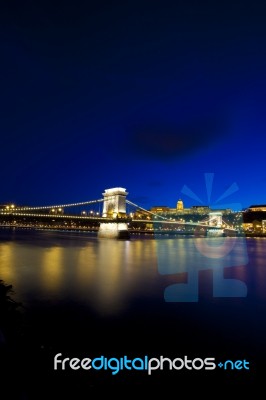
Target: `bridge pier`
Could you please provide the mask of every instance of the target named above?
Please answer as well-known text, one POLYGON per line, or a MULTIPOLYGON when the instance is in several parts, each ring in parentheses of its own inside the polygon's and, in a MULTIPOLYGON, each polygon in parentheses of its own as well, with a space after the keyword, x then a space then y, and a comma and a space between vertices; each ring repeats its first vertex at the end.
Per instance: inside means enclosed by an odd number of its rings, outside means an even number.
POLYGON ((124 188, 116 187, 118 188, 106 189, 102 196, 104 196, 103 211, 102 216, 112 220, 108 222, 101 222, 98 233, 98 238, 111 238, 122 239, 126 240, 130 239, 127 222, 125 222, 126 216, 126 195, 128 194, 124 188))
POLYGON ((111 238, 122 239, 126 240, 130 239, 130 236, 127 223, 123 222, 107 222, 105 223, 100 223, 100 225, 98 233, 98 237, 101 238, 111 238))

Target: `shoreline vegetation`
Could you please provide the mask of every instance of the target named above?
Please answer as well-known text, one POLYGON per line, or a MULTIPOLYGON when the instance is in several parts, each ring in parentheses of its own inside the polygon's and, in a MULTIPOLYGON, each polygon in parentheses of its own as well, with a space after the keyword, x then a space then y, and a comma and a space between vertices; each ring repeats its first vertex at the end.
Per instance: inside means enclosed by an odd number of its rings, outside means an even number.
POLYGON ((14 300, 13 295, 15 292, 12 285, 0 279, 0 374, 2 384, 0 390, 0 398, 19 399, 29 398, 23 388, 23 381, 26 379, 24 373, 27 369, 25 363, 23 371, 21 360, 25 359, 25 356, 30 356, 23 351, 28 348, 26 340, 27 334, 23 312, 24 308, 23 304, 14 300))
POLYGON ((19 332, 20 322, 20 309, 23 305, 21 303, 17 302, 12 298, 12 294, 14 293, 13 286, 7 283, 0 279, 0 348, 16 340, 17 336, 19 332))

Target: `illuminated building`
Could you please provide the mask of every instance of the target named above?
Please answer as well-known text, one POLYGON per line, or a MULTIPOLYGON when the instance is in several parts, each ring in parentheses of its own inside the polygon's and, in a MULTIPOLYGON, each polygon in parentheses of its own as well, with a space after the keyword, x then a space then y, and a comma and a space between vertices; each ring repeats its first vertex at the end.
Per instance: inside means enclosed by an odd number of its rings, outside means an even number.
POLYGON ((166 206, 155 206, 151 208, 150 211, 156 213, 165 213, 170 211, 170 208, 166 206))
POLYGON ((266 210, 266 205, 251 205, 248 209, 247 211, 254 212, 265 212, 266 210))
POLYGON ((190 214, 197 215, 208 215, 211 211, 221 212, 223 215, 230 214, 233 212, 231 209, 212 209, 208 206, 200 205, 201 206, 196 205, 189 208, 185 208, 184 205, 183 200, 179 199, 176 204, 176 208, 171 208, 167 206, 154 206, 149 210, 152 212, 166 216, 170 214, 172 216, 175 214, 179 216, 182 215, 186 215, 190 214))
POLYGON ((177 203, 176 210, 179 211, 183 211, 184 209, 184 205, 182 200, 180 198, 177 203))
POLYGON ((245 232, 262 233, 266 233, 266 205, 252 205, 246 209, 243 213, 243 228, 245 232))
POLYGON ((209 206, 192 206, 190 210, 192 212, 190 213, 203 214, 208 214, 211 210, 209 206))

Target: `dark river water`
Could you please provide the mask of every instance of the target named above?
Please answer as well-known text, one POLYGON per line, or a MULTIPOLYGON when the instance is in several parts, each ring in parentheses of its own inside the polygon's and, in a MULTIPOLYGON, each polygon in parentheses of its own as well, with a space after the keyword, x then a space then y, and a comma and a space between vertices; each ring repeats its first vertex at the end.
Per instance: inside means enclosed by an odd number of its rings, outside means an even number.
POLYGON ((264 379, 266 347, 266 238, 201 238, 132 236, 130 241, 99 239, 92 233, 82 233, 47 231, 23 231, 3 229, 0 233, 0 279, 13 286, 12 298, 20 303, 18 323, 7 350, 3 352, 3 362, 7 375, 15 385, 5 383, 16 399, 62 399, 66 393, 76 399, 89 398, 91 391, 106 388, 111 391, 130 387, 153 390, 186 388, 188 395, 195 384, 202 392, 213 383, 222 390, 236 388, 257 390, 264 379), (61 358, 122 358, 126 356, 130 359, 138 358, 139 366, 144 358, 193 359, 215 358, 216 369, 206 370, 198 359, 192 368, 169 369, 168 360, 149 375, 145 369, 124 368, 113 374, 110 368, 94 370, 74 370, 67 366, 65 370, 54 370, 54 356, 62 352, 61 358))

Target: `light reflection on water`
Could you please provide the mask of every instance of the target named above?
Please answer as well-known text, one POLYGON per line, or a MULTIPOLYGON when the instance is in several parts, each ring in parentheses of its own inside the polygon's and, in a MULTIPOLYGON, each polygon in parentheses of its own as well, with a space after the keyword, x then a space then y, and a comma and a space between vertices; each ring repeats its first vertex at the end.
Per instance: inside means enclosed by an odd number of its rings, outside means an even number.
MULTIPOLYGON (((10 238, 7 231, 0 237, 0 278, 13 285, 17 299, 28 305, 32 304, 36 301, 77 301, 89 305, 100 313, 116 313, 126 308, 132 300, 139 296, 151 299, 159 298, 163 299, 163 295, 165 286, 176 283, 178 274, 186 272, 193 268, 197 270, 211 269, 217 260, 211 257, 207 261, 199 250, 200 246, 212 243, 212 251, 221 242, 217 241, 208 242, 203 238, 197 238, 196 243, 193 238, 177 238, 158 240, 144 238, 133 238, 129 241, 121 241, 105 239, 98 240, 95 236, 52 232, 26 233, 18 232, 10 238)), ((236 250, 234 256, 230 255, 226 258, 226 262, 221 264, 226 271, 231 269, 226 267, 235 267, 233 277, 246 283, 248 294, 262 298, 266 298, 266 239, 247 239, 248 262, 243 262, 243 242, 236 250)))

